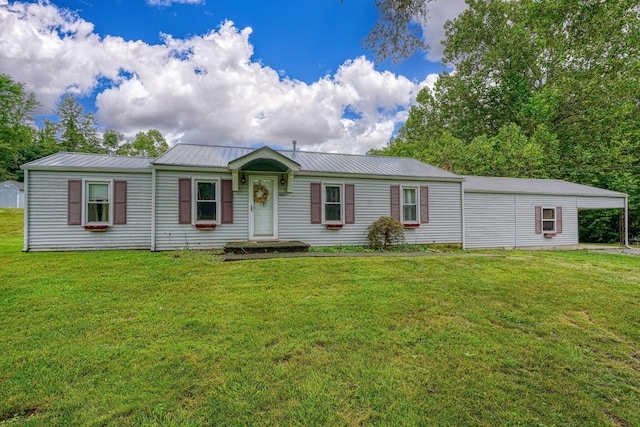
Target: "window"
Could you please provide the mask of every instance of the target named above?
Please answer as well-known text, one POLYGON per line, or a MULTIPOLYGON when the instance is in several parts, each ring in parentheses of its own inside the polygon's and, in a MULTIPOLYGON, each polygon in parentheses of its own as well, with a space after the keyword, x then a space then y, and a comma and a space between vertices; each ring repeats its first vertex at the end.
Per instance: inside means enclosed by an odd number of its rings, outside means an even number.
POLYGON ((342 206, 342 185, 332 185, 329 184, 325 185, 324 200, 324 221, 328 223, 342 223, 342 215, 343 211, 342 206))
POLYGON ((545 233, 554 233, 556 230, 556 208, 542 208, 542 231, 545 233))
POLYGON ((215 223, 217 220, 217 182, 213 181, 196 181, 196 195, 195 199, 196 207, 195 211, 196 213, 196 223, 215 223))
POLYGON ((111 221, 111 205, 110 201, 111 189, 111 181, 85 181, 85 199, 86 203, 85 208, 85 224, 89 224, 109 225, 111 221))
POLYGON ((418 223, 418 214, 417 191, 417 187, 402 187, 402 223, 418 223))

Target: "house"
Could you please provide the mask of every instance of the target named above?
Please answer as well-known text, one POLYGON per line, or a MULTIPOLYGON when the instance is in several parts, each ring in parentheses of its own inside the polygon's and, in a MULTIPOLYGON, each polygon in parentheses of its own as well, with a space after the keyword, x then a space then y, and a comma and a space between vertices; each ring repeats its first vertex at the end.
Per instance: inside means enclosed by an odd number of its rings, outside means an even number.
POLYGON ((0 183, 0 208, 24 208, 24 187, 23 183, 12 181, 7 181, 0 183))
MULTIPOLYGON (((366 244, 367 227, 381 216, 392 215, 403 223, 407 242, 417 244, 456 244, 472 247, 520 247, 507 232, 502 240, 496 238, 503 223, 486 226, 493 215, 511 215, 524 232, 537 231, 536 214, 541 214, 540 225, 545 232, 532 246, 552 243, 557 246, 577 243, 576 195, 562 199, 551 193, 532 207, 532 225, 525 225, 523 210, 505 212, 494 202, 509 194, 522 199, 526 194, 501 192, 496 189, 482 193, 480 187, 468 186, 475 178, 460 176, 413 159, 282 150, 178 144, 156 159, 124 157, 78 153, 60 153, 24 164, 26 192, 24 251, 53 250, 131 249, 169 250, 217 248, 231 242, 270 240, 300 240, 314 246, 366 244), (479 193, 491 198, 482 212, 467 214, 465 206, 473 208, 479 193), (554 207, 553 231, 550 227, 548 206, 554 207), (468 227, 483 227, 488 231, 475 233, 468 227), (567 205, 573 199, 573 208, 567 205)), ((593 188, 594 207, 619 207, 621 199, 626 204, 626 195, 593 188)), ((544 198, 546 181, 542 181, 539 196, 544 198)))
POLYGON ((506 178, 466 176, 464 186, 465 248, 522 248, 545 247, 564 247, 578 244, 578 211, 592 209, 624 209, 627 217, 627 195, 621 193, 559 180, 506 178))

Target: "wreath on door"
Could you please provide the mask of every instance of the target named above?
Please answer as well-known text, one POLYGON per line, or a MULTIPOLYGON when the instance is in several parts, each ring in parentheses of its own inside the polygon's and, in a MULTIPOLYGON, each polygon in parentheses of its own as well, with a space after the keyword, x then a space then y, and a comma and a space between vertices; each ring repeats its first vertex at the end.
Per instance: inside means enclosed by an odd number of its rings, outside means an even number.
POLYGON ((262 185, 255 185, 254 188, 254 202, 263 204, 264 205, 268 199, 269 195, 269 190, 265 187, 262 185))

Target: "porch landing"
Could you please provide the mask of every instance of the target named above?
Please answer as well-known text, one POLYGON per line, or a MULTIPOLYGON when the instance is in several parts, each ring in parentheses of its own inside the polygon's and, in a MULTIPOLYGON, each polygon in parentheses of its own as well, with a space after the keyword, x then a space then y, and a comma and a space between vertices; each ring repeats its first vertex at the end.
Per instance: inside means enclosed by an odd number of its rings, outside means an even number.
POLYGON ((272 253, 277 252, 281 253, 288 252, 308 252, 309 246, 311 245, 298 241, 249 241, 245 242, 233 242, 227 243, 224 247, 224 253, 227 254, 233 253, 234 254, 272 253))

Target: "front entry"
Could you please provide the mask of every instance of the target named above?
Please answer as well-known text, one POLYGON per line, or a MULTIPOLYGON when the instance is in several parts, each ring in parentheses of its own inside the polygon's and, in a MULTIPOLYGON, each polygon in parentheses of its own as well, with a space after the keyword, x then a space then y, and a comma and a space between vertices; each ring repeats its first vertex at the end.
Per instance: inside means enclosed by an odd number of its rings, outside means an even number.
POLYGON ((276 177, 251 177, 249 182, 251 183, 249 190, 249 205, 250 209, 249 216, 250 240, 277 240, 277 202, 278 190, 276 177))

